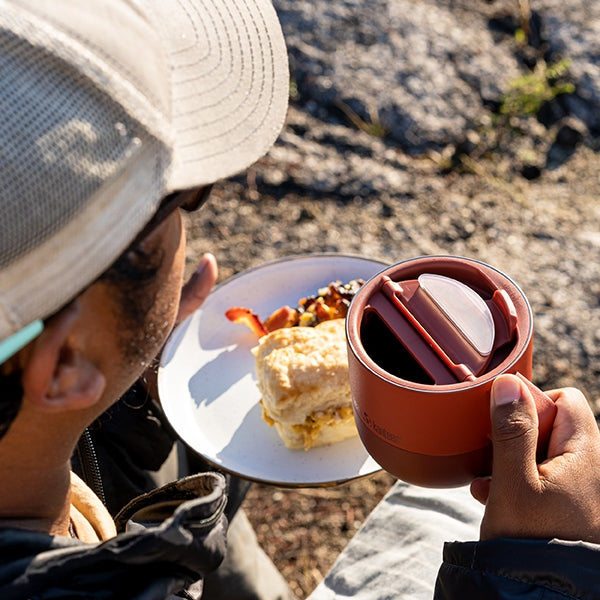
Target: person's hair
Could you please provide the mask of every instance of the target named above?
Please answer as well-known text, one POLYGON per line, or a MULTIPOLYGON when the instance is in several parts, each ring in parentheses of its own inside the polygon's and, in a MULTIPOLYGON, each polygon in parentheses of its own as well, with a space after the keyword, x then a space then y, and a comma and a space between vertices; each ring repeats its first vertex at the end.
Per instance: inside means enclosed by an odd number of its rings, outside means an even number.
POLYGON ((22 371, 18 369, 9 374, 0 376, 0 440, 4 436, 10 427, 21 407, 23 395, 22 378, 22 371))

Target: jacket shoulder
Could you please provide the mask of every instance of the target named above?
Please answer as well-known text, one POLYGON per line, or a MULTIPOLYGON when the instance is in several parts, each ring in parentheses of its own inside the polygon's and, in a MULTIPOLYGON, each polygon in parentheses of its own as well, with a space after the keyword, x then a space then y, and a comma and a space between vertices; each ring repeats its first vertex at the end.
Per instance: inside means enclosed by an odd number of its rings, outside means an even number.
POLYGON ((437 577, 434 599, 439 600, 460 598, 464 600, 485 598, 491 600, 497 599, 508 600, 512 598, 540 598, 542 591, 545 600, 556 600, 592 598, 596 597, 600 575, 600 546, 583 542, 571 542, 559 540, 536 540, 499 539, 479 542, 453 542, 444 544, 443 561, 437 577))

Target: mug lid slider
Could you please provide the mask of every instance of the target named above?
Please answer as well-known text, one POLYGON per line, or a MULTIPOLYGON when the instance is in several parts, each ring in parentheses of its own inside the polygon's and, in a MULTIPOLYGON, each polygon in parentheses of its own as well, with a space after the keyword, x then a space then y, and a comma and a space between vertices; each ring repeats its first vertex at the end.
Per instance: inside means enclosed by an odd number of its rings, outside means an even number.
POLYGON ((454 383, 474 380, 486 371, 496 349, 507 343, 513 336, 517 326, 516 311, 510 297, 504 290, 494 289, 487 300, 471 287, 453 278, 433 273, 423 273, 415 279, 397 282, 385 275, 382 279, 380 290, 383 294, 375 294, 368 304, 380 317, 388 328, 410 353, 436 384, 454 383), (390 312, 390 303, 399 315, 390 312))

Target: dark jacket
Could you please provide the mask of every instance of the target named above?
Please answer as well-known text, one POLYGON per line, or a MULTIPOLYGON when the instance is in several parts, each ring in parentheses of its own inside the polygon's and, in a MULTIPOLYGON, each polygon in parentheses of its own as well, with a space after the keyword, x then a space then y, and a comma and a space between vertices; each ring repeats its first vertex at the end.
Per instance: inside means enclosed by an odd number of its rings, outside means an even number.
MULTIPOLYGON (((115 515, 132 499, 157 487, 152 474, 160 468, 171 452, 175 442, 180 445, 179 477, 201 472, 218 471, 182 443, 170 425, 159 405, 149 398, 143 386, 138 382, 117 402, 112 406, 85 432, 73 457, 72 470, 79 475, 104 503, 111 515, 115 515)), ((250 482, 222 473, 226 480, 228 503, 225 510, 228 520, 231 521, 250 487, 250 482)))
POLYGON ((223 511, 226 503, 225 479, 218 473, 206 473, 189 477, 167 485, 132 501, 116 518, 117 529, 123 531, 104 543, 88 544, 72 539, 19 529, 0 529, 0 596, 1 600, 92 599, 164 600, 187 589, 183 598, 199 598, 201 594, 201 578, 219 566, 225 554, 227 521, 223 511))
POLYGON ((439 572, 434 596, 435 600, 514 600, 534 599, 539 600, 600 599, 600 546, 582 542, 568 542, 556 540, 532 540, 498 539, 488 541, 444 544, 443 562, 439 572))

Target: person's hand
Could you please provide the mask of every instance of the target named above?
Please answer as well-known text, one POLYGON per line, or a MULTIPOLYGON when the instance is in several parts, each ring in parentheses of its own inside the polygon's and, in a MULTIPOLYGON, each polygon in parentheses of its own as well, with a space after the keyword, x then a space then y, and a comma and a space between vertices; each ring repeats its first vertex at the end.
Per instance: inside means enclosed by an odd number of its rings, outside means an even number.
POLYGON ((491 410, 493 453, 492 477, 476 479, 471 484, 471 494, 486 506, 480 532, 481 540, 501 537, 576 540, 600 543, 600 434, 593 414, 584 396, 577 390, 569 388, 545 392, 556 402, 557 410, 550 438, 546 460, 536 465, 536 447, 538 431, 538 421, 534 401, 526 385, 513 375, 502 375, 495 380, 491 395, 491 410))
POLYGON ((176 320, 176 324, 184 320, 202 305, 208 295, 214 286, 216 282, 218 274, 218 269, 215 257, 209 253, 205 253, 202 257, 195 271, 191 276, 187 283, 183 285, 178 314, 176 320))

